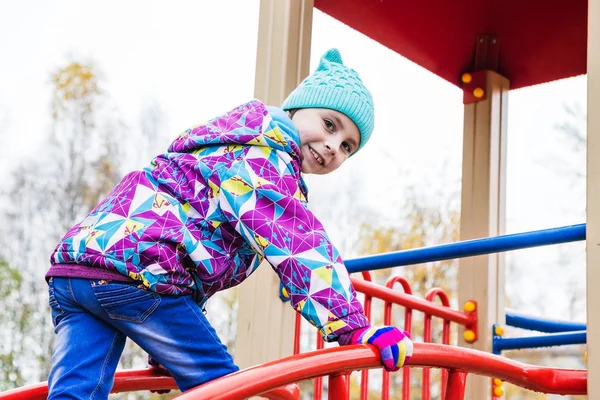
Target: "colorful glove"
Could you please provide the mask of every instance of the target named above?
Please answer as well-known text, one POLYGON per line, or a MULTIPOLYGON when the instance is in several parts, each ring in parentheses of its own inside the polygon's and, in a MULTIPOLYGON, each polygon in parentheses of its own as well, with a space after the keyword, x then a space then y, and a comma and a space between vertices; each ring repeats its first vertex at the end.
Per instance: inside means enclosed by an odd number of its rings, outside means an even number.
POLYGON ((398 328, 391 326, 378 327, 380 328, 371 327, 363 328, 341 335, 339 342, 342 345, 359 344, 370 344, 375 346, 379 351, 382 362, 386 371, 393 372, 398 370, 412 357, 413 347, 409 332, 401 331, 398 328))
MULTIPOLYGON (((148 364, 150 369, 155 369, 167 374, 170 375, 168 371, 164 366, 159 363, 149 355, 148 356, 148 364)), ((168 389, 163 389, 165 390, 150 390, 151 393, 164 394, 168 393, 172 390, 168 389)))

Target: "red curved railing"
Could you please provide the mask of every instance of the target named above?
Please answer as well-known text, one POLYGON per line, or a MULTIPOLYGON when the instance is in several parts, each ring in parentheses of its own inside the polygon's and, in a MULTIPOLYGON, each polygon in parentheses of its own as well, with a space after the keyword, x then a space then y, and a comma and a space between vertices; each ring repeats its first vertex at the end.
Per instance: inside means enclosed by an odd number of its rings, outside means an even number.
MULTIPOLYGON (((173 378, 157 370, 147 369, 133 370, 118 371, 115 375, 115 381, 111 393, 119 393, 146 390, 177 389, 177 386, 173 378)), ((48 395, 48 389, 47 382, 43 382, 38 384, 15 389, 0 393, 0 400, 45 400, 48 395)), ((299 386, 295 384, 291 384, 267 391, 262 396, 270 400, 298 400, 300 396, 299 386)))
MULTIPOLYGON (((179 400, 211 399, 216 400, 240 400, 253 396, 262 395, 274 400, 285 400, 298 399, 299 394, 294 383, 322 376, 329 376, 329 400, 349 399, 349 375, 352 371, 382 367, 377 350, 370 346, 356 345, 326 349, 296 355, 249 368, 213 381, 177 396, 179 400)), ((413 356, 407 365, 414 367, 447 369, 446 400, 461 400, 464 396, 464 387, 467 373, 495 377, 533 391, 565 395, 585 395, 587 391, 587 370, 559 369, 529 365, 484 352, 465 348, 429 343, 415 343, 413 356)), ((174 388, 174 380, 150 370, 117 372, 113 392, 168 388, 174 388)), ((46 383, 18 389, 0 394, 0 399, 5 400, 27 399, 31 400, 44 399, 47 392, 46 383)))
MULTIPOLYGON (((405 278, 397 276, 390 277, 384 286, 372 282, 371 276, 368 271, 362 271, 362 279, 353 276, 350 278, 356 291, 364 295, 363 308, 368 319, 370 319, 373 300, 384 302, 384 325, 396 325, 413 334, 413 312, 417 311, 423 313, 423 342, 429 343, 433 341, 432 317, 442 320, 441 344, 450 344, 450 328, 452 323, 472 332, 476 341, 477 323, 477 311, 463 312, 451 308, 448 296, 444 291, 438 288, 431 289, 426 295, 424 300, 413 295, 411 285, 405 278), (395 305, 404 308, 404 324, 394 323, 392 319, 392 309, 395 305), (396 284, 402 287, 402 291, 394 290, 396 284), (437 298, 441 304, 435 304, 437 298)), ((421 399, 426 400, 431 400, 431 378, 429 368, 424 368, 422 372, 421 399)), ((404 369, 401 390, 403 400, 410 400, 411 386, 411 369, 404 369)), ((369 375, 368 370, 363 370, 360 379, 360 400, 367 400, 369 396, 369 375)), ((389 400, 392 393, 389 373, 384 371, 382 375, 381 400, 389 400)), ((294 354, 300 354, 300 341, 302 320, 299 313, 296 317, 295 333, 294 354)), ((323 393, 323 383, 321 377, 314 379, 313 400, 321 400, 323 393)), ((439 384, 442 395, 441 399, 446 400, 445 393, 445 385, 447 381, 447 371, 442 370, 441 380, 434 383, 439 384)), ((315 331, 316 343, 316 350, 324 349, 324 343, 319 333, 315 331)))
MULTIPOLYGON (((357 346, 338 347, 301 354, 253 367, 219 379, 178 396, 177 399, 184 400, 200 399, 231 400, 242 399, 263 393, 272 388, 321 376, 328 375, 330 379, 329 399, 348 399, 348 374, 356 370, 381 367, 378 351, 370 346, 355 345, 357 346)), ((414 343, 414 354, 408 364, 413 367, 443 368, 448 370, 448 383, 446 389, 446 399, 451 400, 463 399, 466 374, 471 373, 500 379, 530 390, 547 393, 567 395, 582 395, 587 393, 587 370, 559 369, 529 365, 480 351, 445 345, 426 343, 414 343)))

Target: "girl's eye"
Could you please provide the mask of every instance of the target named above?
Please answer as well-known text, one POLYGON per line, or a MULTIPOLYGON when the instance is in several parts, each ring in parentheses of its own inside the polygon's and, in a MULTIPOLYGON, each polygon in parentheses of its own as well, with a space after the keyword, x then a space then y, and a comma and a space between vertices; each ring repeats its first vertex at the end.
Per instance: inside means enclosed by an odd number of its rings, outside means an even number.
POLYGON ((325 125, 328 130, 333 131, 335 127, 335 126, 331 120, 325 119, 324 121, 325 125))
POLYGON ((346 152, 350 153, 352 148, 351 147, 347 142, 343 142, 342 145, 342 146, 346 152))

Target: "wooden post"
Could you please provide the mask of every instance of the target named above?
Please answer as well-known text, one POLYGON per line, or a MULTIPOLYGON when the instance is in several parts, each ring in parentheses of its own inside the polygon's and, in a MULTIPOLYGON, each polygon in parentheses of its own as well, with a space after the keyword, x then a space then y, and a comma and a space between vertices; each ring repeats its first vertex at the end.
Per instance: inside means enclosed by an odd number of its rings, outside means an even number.
MULTIPOLYGON (((506 161, 507 115, 507 101, 509 86, 509 81, 495 72, 487 71, 486 99, 475 103, 465 105, 464 115, 461 221, 460 226, 460 240, 466 240, 499 235, 505 233, 506 161)), ((504 324, 505 299, 504 294, 504 258, 502 254, 488 255, 461 259, 459 269, 459 303, 462 307, 467 300, 476 300, 478 310, 478 340, 473 346, 466 343, 459 333, 459 345, 492 352, 492 324, 497 323, 504 324)), ((469 375, 465 399, 486 399, 491 397, 491 386, 490 379, 469 375)))
POLYGON ((587 272, 586 276, 587 292, 587 344, 588 358, 587 362, 588 372, 588 399, 600 398, 600 316, 598 312, 600 308, 600 292, 598 288, 600 284, 600 161, 600 115, 598 111, 600 107, 600 0, 588 0, 588 32, 587 65, 588 82, 587 91, 587 186, 586 247, 587 251, 586 256, 587 272))
MULTIPOLYGON (((255 97, 267 104, 280 106, 286 97, 309 73, 310 48, 314 0, 261 0, 260 7, 257 55, 255 81, 255 97)), ((278 296, 279 288, 279 279, 270 266, 265 261, 255 273, 240 286, 237 331, 235 346, 235 361, 242 368, 288 356, 293 354, 294 326, 296 313, 288 303, 283 303, 278 296)))

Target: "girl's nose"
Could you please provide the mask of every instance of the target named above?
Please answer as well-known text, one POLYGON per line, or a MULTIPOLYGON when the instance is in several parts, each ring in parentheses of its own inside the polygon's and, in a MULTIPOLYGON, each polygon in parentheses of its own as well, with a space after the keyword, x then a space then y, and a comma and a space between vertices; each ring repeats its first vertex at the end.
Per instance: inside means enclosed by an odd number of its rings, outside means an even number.
POLYGON ((325 146, 331 154, 331 155, 335 155, 337 152, 337 146, 336 146, 333 144, 328 142, 328 143, 325 144, 325 146))

